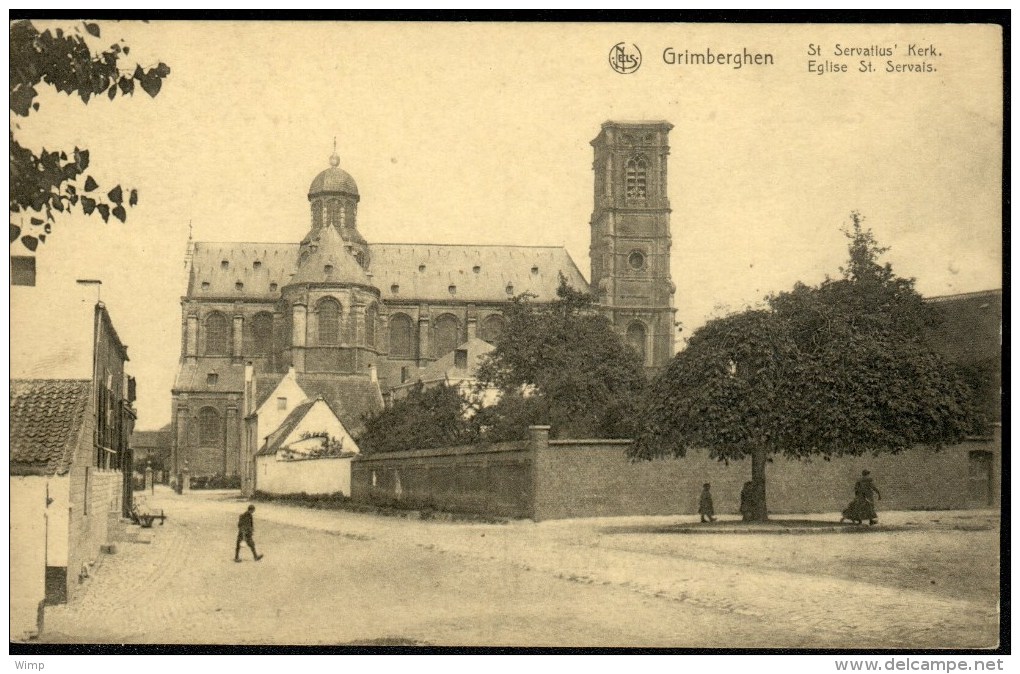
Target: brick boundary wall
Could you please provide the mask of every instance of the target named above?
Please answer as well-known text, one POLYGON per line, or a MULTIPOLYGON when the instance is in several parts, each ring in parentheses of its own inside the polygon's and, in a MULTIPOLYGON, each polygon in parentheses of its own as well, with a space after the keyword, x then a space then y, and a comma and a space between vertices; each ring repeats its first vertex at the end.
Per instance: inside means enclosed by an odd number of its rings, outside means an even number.
POLYGON ((427 450, 417 450, 358 456, 351 463, 351 497, 356 502, 411 508, 432 508, 441 510, 521 518, 532 517, 531 454, 528 442, 510 442, 427 450))
MULTIPOLYGON (((602 516, 696 514, 702 483, 711 482, 716 514, 737 514, 741 485, 750 478, 750 460, 723 463, 710 459, 705 451, 693 451, 683 458, 632 462, 625 455, 631 440, 549 440, 547 426, 532 426, 528 441, 360 456, 352 462, 352 497, 354 501, 411 508, 429 508, 540 520, 602 516)), ((766 470, 770 513, 839 512, 851 501, 853 484, 865 468, 870 470, 883 497, 878 510, 959 509, 999 505, 1001 436, 997 430, 994 438, 973 440, 937 451, 917 447, 899 454, 796 461, 776 457, 766 470), (989 480, 993 503, 974 501, 971 452, 991 452, 993 472, 989 480)))

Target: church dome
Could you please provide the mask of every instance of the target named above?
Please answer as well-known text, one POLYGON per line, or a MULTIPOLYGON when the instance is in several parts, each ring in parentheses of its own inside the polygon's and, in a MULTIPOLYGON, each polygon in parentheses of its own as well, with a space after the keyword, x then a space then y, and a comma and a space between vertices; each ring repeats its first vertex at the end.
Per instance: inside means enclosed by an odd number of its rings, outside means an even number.
POLYGON ((309 196, 324 193, 341 193, 356 196, 360 196, 356 183, 351 175, 339 167, 339 157, 334 153, 330 158, 330 168, 323 171, 316 176, 309 187, 309 196))

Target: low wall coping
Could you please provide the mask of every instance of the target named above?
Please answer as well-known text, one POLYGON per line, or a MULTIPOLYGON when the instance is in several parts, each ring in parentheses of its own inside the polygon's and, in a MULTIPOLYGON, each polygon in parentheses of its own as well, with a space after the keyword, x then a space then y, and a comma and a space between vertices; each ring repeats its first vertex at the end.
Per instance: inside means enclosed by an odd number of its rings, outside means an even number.
POLYGON ((442 456, 462 456, 466 455, 521 452, 528 449, 528 443, 523 441, 487 444, 483 445, 465 445, 443 448, 409 450, 394 452, 383 452, 371 454, 360 454, 354 458, 353 463, 376 462, 394 459, 423 458, 442 456))
POLYGON ((634 440, 628 439, 562 439, 558 440, 549 440, 549 446, 586 446, 601 445, 624 446, 633 444, 634 440))

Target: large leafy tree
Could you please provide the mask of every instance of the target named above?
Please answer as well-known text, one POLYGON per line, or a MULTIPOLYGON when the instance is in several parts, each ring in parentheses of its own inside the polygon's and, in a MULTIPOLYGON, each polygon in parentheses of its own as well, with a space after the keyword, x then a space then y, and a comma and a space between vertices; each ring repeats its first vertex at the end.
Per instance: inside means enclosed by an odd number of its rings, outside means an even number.
POLYGON ((479 369, 478 378, 484 385, 494 385, 504 393, 501 402, 482 416, 490 418, 502 415, 530 422, 551 424, 553 435, 561 437, 630 437, 634 430, 633 418, 646 382, 639 356, 623 343, 607 318, 598 313, 593 295, 572 288, 561 275, 556 300, 550 303, 536 303, 527 295, 516 297, 504 314, 506 325, 495 347, 479 369))
POLYGON ((171 70, 164 62, 144 69, 141 65, 126 66, 122 60, 130 54, 130 47, 120 41, 95 54, 88 42, 101 38, 100 28, 96 23, 82 22, 67 30, 56 28, 40 31, 30 20, 17 20, 10 23, 10 111, 14 116, 9 134, 10 178, 10 244, 18 242, 34 252, 50 233, 57 214, 80 208, 85 215, 98 214, 105 222, 112 216, 124 222, 127 217, 126 207, 135 205, 138 199, 137 190, 126 190, 119 185, 106 190, 87 171, 91 163, 88 149, 75 147, 71 150, 25 148, 14 134, 19 125, 13 120, 39 112, 39 87, 49 86, 62 93, 79 97, 85 103, 105 94, 111 101, 118 96, 132 96, 138 87, 154 98, 171 70))
POLYGON ((967 434, 979 430, 980 422, 963 379, 931 349, 924 337, 937 318, 914 289, 914 280, 897 277, 879 258, 886 251, 862 225, 860 214, 852 213, 852 226, 845 232, 849 240, 849 259, 840 276, 813 287, 798 283, 792 290, 769 297, 765 307, 712 320, 693 334, 687 346, 652 383, 642 430, 630 452, 637 458, 679 456, 701 447, 723 462, 751 457, 753 492, 751 518, 767 520, 765 471, 770 455, 798 458, 900 451, 919 444, 934 448, 961 441, 967 434))

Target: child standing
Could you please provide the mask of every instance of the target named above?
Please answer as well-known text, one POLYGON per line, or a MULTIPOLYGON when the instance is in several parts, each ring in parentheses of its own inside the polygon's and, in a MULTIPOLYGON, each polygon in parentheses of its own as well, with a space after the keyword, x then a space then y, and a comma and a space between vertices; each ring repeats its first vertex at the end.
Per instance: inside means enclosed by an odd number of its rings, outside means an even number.
POLYGON ((709 522, 713 522, 717 519, 714 515, 714 509, 710 487, 710 483, 705 483, 699 499, 699 512, 702 523, 709 522))

